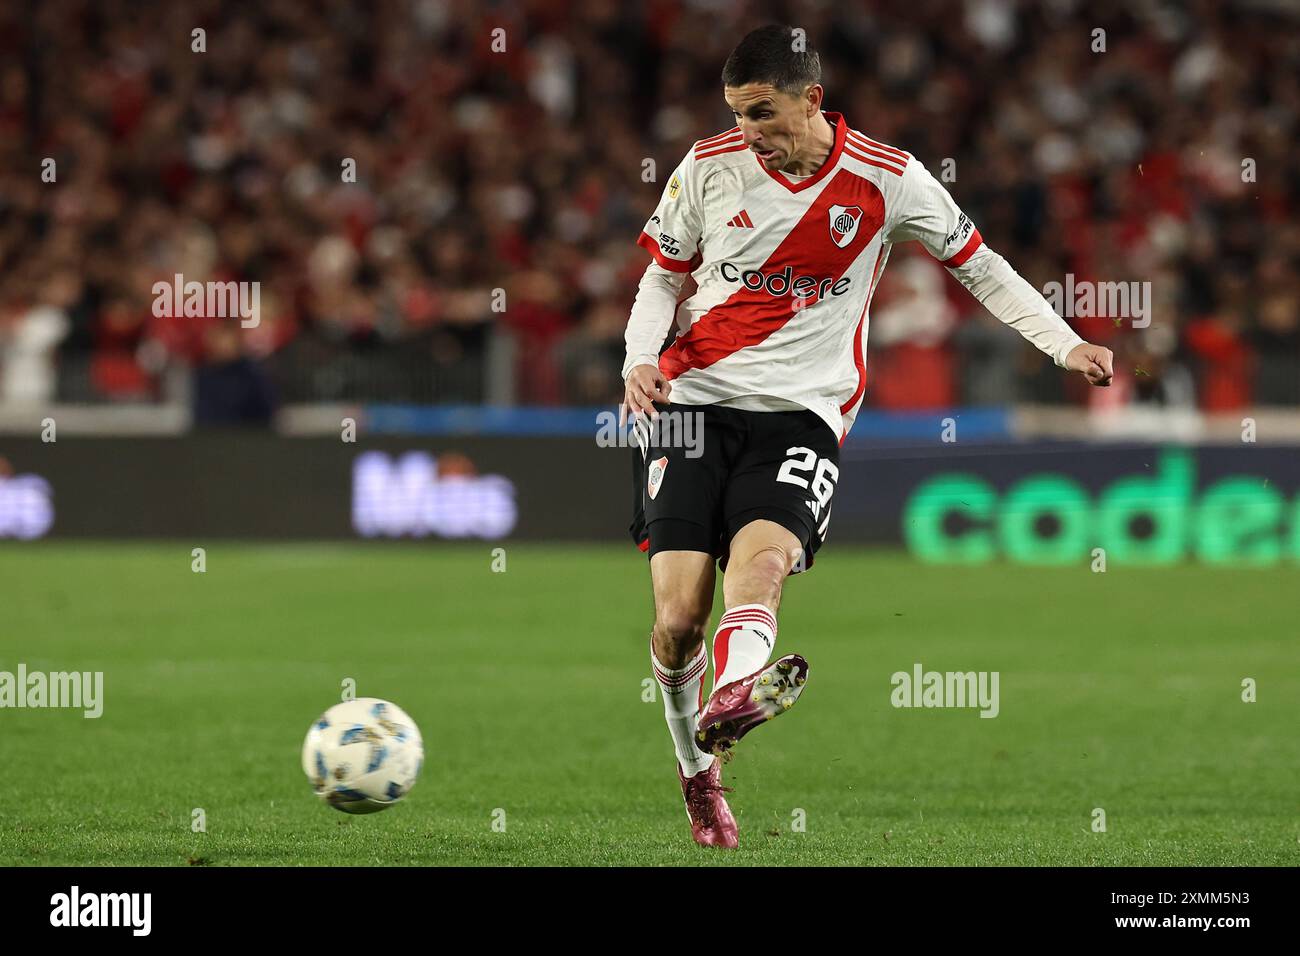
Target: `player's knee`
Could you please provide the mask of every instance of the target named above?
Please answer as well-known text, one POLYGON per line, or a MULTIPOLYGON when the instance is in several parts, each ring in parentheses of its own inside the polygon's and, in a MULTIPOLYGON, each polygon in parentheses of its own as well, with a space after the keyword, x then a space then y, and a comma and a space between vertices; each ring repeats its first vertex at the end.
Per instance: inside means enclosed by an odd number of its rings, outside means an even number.
POLYGON ((656 615, 655 628, 657 636, 662 644, 673 651, 685 653, 697 647, 704 638, 708 617, 708 611, 686 604, 670 604, 659 607, 656 615))

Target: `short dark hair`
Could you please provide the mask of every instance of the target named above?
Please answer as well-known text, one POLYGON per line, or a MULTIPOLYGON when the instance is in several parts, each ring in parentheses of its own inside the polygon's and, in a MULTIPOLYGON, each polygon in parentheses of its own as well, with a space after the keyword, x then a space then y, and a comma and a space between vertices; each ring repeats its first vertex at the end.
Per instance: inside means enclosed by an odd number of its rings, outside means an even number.
POLYGON ((789 25, 771 24, 754 30, 747 34, 729 56, 722 71, 722 80, 725 87, 737 87, 754 82, 770 84, 783 92, 797 96, 810 86, 821 82, 822 74, 820 58, 811 42, 801 30, 799 37, 802 51, 795 51, 795 32, 789 25))

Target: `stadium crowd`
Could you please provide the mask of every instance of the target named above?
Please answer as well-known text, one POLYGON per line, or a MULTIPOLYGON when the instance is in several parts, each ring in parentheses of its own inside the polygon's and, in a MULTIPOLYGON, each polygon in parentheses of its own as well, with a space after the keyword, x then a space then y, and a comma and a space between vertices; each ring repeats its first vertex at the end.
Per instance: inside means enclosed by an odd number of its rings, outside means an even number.
POLYGON ((1017 402, 1152 403, 1222 411, 1300 401, 1300 26, 1293 5, 1269 2, 1009 0, 758 3, 706 0, 478 3, 471 0, 283 0, 141 4, 127 0, 45 0, 4 5, 0 20, 0 401, 155 401, 185 396, 203 422, 266 421, 277 402, 323 400, 609 404, 619 401, 623 327, 647 256, 634 242, 672 169, 695 141, 733 126, 717 79, 728 51, 749 28, 777 18, 804 28, 823 56, 828 107, 873 138, 907 149, 943 180, 986 239, 1038 288, 1065 282, 1149 282, 1151 324, 1143 329, 1121 316, 1071 319, 1082 335, 1117 351, 1117 388, 1089 392, 991 317, 913 243, 896 249, 871 311, 867 405, 893 409, 1017 402), (233 319, 154 316, 152 285, 175 276, 261 283, 260 323, 246 329, 233 319))

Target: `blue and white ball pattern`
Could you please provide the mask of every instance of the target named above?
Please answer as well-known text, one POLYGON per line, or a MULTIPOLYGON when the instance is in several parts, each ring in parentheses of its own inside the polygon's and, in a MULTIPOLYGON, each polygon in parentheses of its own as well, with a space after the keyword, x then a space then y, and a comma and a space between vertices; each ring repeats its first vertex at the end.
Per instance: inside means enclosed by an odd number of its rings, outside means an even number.
POLYGON ((400 708, 390 702, 374 698, 360 698, 334 705, 314 722, 308 732, 302 752, 303 769, 319 797, 335 809, 350 813, 371 813, 387 808, 402 799, 414 786, 423 762, 422 737, 413 720, 400 708))

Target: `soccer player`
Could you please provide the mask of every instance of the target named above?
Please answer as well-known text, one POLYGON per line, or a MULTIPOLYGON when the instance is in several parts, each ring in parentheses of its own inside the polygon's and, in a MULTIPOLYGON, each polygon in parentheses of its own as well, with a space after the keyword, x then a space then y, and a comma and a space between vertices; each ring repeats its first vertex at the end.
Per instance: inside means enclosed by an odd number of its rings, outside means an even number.
POLYGON ((638 242, 652 257, 639 286, 626 331, 624 410, 635 417, 633 540, 649 555, 655 614, 650 646, 653 672, 661 688, 693 838, 704 846, 737 847, 737 826, 723 794, 720 762, 749 730, 792 707, 804 688, 809 664, 793 653, 772 662, 783 581, 810 566, 827 532, 838 470, 838 451, 863 400, 869 303, 893 243, 917 240, 991 312, 1064 367, 1103 387, 1112 379, 1112 352, 1083 341, 1033 288, 981 240, 979 230, 913 155, 854 130, 840 113, 823 111, 820 60, 811 43, 774 24, 749 33, 729 56, 722 73, 724 96, 737 126, 697 142, 675 170, 638 242), (714 690, 704 703, 705 631, 712 611, 716 559, 722 569, 725 610, 713 635, 714 690), (679 308, 679 292, 689 274, 697 289, 679 308), (679 324, 675 341, 659 354, 675 316, 679 324))

